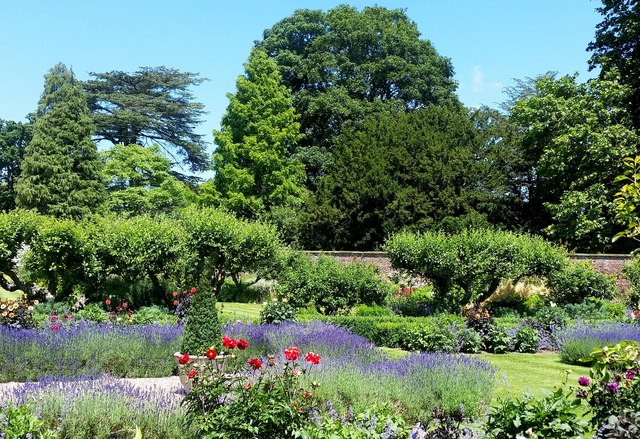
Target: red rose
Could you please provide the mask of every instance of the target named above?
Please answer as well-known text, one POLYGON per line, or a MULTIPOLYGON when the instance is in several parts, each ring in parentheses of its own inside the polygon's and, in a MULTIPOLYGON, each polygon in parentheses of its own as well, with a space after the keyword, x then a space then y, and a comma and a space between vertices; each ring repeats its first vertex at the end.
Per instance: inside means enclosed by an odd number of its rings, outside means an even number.
POLYGON ((60 329, 60 325, 56 324, 53 324, 55 325, 51 325, 53 326, 51 327, 53 331, 58 331, 60 329))
POLYGON ((214 360, 217 356, 217 351, 214 349, 208 349, 206 353, 206 357, 211 360, 214 360))
POLYGON ((243 350, 244 350, 248 347, 248 343, 246 340, 242 339, 241 339, 237 341, 237 345, 238 349, 243 350))
POLYGON ((257 370, 261 368, 262 367, 262 363, 260 359, 254 357, 254 358, 249 359, 247 362, 250 367, 254 370, 257 370))
POLYGON ((177 306, 178 305, 178 301, 176 300, 174 300, 173 303, 174 306, 177 306))
POLYGON ((192 295, 192 296, 196 294, 197 290, 195 287, 192 287, 190 290, 190 295, 192 295))
POLYGON ((178 360, 179 364, 183 365, 188 363, 190 359, 189 355, 186 353, 181 356, 180 356, 178 360))
POLYGON ((191 379, 195 377, 197 373, 197 371, 196 370, 192 370, 187 374, 189 375, 187 375, 189 379, 191 379))
POLYGON ((123 302, 122 307, 126 309, 128 306, 128 302, 123 302))
POLYGON ((300 354, 300 350, 296 347, 288 347, 284 352, 285 359, 289 361, 293 361, 297 360, 300 354))
POLYGON ((106 306, 110 306, 111 305, 111 301, 110 299, 106 299, 104 303, 105 303, 106 306))
POLYGON ((177 291, 175 291, 172 293, 173 297, 177 297, 178 294, 177 291))
POLYGON ((237 347, 237 341, 234 339, 227 336, 224 336, 222 339, 222 343, 225 348, 229 349, 233 349, 237 347))
POLYGON ((306 354, 305 361, 306 361, 315 365, 318 365, 320 361, 321 357, 317 354, 313 352, 309 352, 306 354))

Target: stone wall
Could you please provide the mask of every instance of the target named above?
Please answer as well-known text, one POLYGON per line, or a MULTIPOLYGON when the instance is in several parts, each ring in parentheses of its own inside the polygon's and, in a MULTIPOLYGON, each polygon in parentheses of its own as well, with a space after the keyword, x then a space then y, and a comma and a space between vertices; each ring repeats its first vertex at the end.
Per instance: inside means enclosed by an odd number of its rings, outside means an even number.
MULTIPOLYGON (((570 259, 578 261, 590 261, 596 270, 603 273, 616 276, 618 285, 624 292, 628 287, 628 283, 622 276, 622 269, 626 261, 632 258, 628 255, 610 254, 570 254, 570 259)), ((369 252, 347 251, 309 251, 308 253, 315 257, 320 254, 332 256, 341 262, 345 263, 354 261, 377 265, 384 274, 391 274, 393 270, 389 259, 385 252, 369 252)))

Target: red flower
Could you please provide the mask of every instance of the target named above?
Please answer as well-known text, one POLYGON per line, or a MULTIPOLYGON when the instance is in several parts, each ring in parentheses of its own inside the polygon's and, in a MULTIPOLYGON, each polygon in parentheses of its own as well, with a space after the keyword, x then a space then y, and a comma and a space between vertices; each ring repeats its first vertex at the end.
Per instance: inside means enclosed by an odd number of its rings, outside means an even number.
POLYGON ((311 396, 311 392, 309 391, 305 391, 303 395, 304 398, 307 398, 311 396))
POLYGON ((247 363, 253 370, 257 370, 261 368, 262 367, 262 363, 260 359, 254 357, 248 360, 247 363))
POLYGON ((191 379, 195 377, 197 373, 198 372, 194 369, 195 370, 191 370, 188 374, 189 375, 187 375, 189 379, 191 379))
POLYGON ((295 369, 294 368, 291 372, 292 375, 295 376, 299 376, 301 372, 295 369))
POLYGON ((175 291, 172 293, 173 297, 177 297, 178 294, 177 291, 175 291))
POLYGON ((110 306, 111 305, 111 301, 110 299, 106 299, 104 303, 105 303, 106 306, 110 306))
POLYGON ((195 287, 192 287, 190 290, 190 295, 192 296, 196 294, 197 290, 195 287))
POLYGON ((54 315, 53 314, 50 318, 50 321, 54 322, 58 320, 58 317, 54 315))
POLYGON ((237 347, 237 343, 239 343, 234 339, 227 336, 224 336, 222 339, 222 343, 225 348, 229 349, 233 349, 237 347))
POLYGON ((116 306, 115 310, 116 308, 116 311, 120 311, 121 307, 120 306, 116 306))
POLYGON ((242 339, 241 339, 237 341, 237 345, 238 349, 243 350, 244 350, 248 347, 248 343, 246 340, 242 339))
POLYGON ((288 347, 284 352, 285 359, 289 361, 293 361, 297 360, 300 354, 300 350, 296 347, 288 347))
POLYGON ((189 355, 186 353, 181 356, 180 356, 178 360, 179 364, 183 365, 188 363, 190 359, 189 355))
POLYGON ((206 353, 206 357, 211 360, 214 360, 217 356, 217 351, 214 349, 208 349, 206 353))
POLYGON ((123 302, 122 307, 126 309, 128 306, 128 302, 123 302))
POLYGON ((51 327, 53 331, 58 331, 60 329, 60 325, 56 324, 53 324, 55 325, 51 325, 53 326, 51 327))
POLYGON ((174 306, 177 306, 178 305, 178 301, 176 300, 174 300, 173 303, 174 306))
POLYGON ((317 354, 313 352, 309 352, 306 354, 305 361, 306 361, 315 365, 318 365, 320 361, 321 357, 317 354))

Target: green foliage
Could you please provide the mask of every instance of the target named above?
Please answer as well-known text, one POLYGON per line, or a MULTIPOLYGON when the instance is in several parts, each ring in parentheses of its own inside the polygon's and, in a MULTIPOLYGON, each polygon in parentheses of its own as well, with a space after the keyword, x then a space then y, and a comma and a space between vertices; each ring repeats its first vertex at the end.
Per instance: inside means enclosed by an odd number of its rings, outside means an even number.
POLYGON ((208 166, 206 147, 201 135, 194 132, 204 112, 204 105, 195 101, 189 88, 200 84, 205 80, 196 74, 165 67, 144 67, 133 73, 114 71, 103 73, 91 73, 94 79, 88 81, 83 84, 88 96, 89 105, 96 128, 95 137, 99 140, 106 140, 116 145, 160 143, 170 157, 173 157, 172 151, 176 150, 192 171, 204 171, 208 166))
POLYGON ((280 323, 288 321, 296 321, 296 309, 288 303, 283 301, 269 301, 260 312, 260 323, 263 324, 280 323))
POLYGON ((560 268, 564 258, 564 252, 538 238, 506 232, 483 230, 475 230, 453 235, 437 232, 429 232, 418 234, 404 232, 393 236, 385 245, 385 249, 390 258, 393 267, 429 278, 435 287, 436 298, 435 302, 453 311, 472 301, 480 302, 488 298, 503 280, 508 279, 515 281, 526 276, 545 277, 560 268))
POLYGON ((290 91, 280 83, 281 79, 277 65, 262 51, 253 49, 245 66, 246 76, 240 76, 237 81, 237 93, 228 95, 230 101, 219 131, 214 131, 215 142, 218 147, 214 155, 215 185, 221 196, 224 206, 244 217, 255 218, 264 211, 269 211, 274 207, 299 205, 303 195, 304 165, 287 157, 300 138, 298 116, 291 102, 290 91))
POLYGON ((470 328, 464 328, 458 331, 458 340, 459 348, 460 352, 465 353, 476 354, 480 352, 484 345, 481 335, 475 330, 470 328))
POLYGON ((612 72, 602 78, 579 84, 575 76, 566 76, 556 79, 550 74, 535 80, 531 92, 517 100, 511 109, 510 120, 518 126, 521 134, 518 140, 520 147, 529 159, 531 176, 527 189, 531 209, 547 210, 550 217, 543 219, 539 227, 544 227, 551 238, 583 251, 603 251, 611 247, 611 238, 615 233, 614 211, 612 203, 616 189, 613 183, 615 178, 622 173, 623 159, 637 151, 638 134, 629 129, 629 115, 621 105, 628 91, 612 72))
POLYGON ((483 337, 484 348, 489 352, 496 354, 502 354, 510 351, 512 341, 506 328, 500 325, 494 324, 483 337))
POLYGON ((94 304, 88 304, 79 310, 75 314, 76 318, 93 322, 100 323, 105 322, 109 320, 109 316, 101 304, 92 303, 94 304))
MULTIPOLYGON (((16 406, 9 404, 4 404, 0 406, 0 433, 3 437, 10 438, 30 438, 34 435, 40 438, 46 427, 47 422, 41 419, 35 414, 32 406, 27 404, 16 406)), ((50 435, 44 437, 51 437, 50 435)))
POLYGON ((137 145, 122 145, 118 144, 100 154, 104 162, 102 174, 107 187, 108 197, 105 208, 110 211, 120 214, 131 215, 168 213, 196 202, 197 195, 183 182, 171 175, 171 161, 160 153, 160 148, 156 145, 148 147, 137 145))
POLYGON ((330 161, 327 154, 340 144, 335 138, 345 126, 358 126, 367 115, 398 109, 411 111, 432 104, 438 105, 457 102, 451 61, 439 55, 428 40, 422 39, 415 23, 401 9, 389 10, 379 6, 367 7, 359 11, 353 6, 342 5, 327 11, 300 9, 265 31, 262 40, 255 45, 275 60, 282 76, 282 82, 292 93, 293 104, 300 115, 301 131, 305 137, 293 154, 306 164, 309 187, 314 186, 330 161))
POLYGON ((597 272, 589 262, 576 263, 567 261, 560 269, 550 274, 547 278, 547 285, 551 291, 551 299, 558 304, 577 303, 583 302, 586 298, 591 297, 602 299, 612 299, 618 295, 618 291, 615 283, 615 277, 597 272))
POLYGON ((610 416, 602 426, 598 430, 598 439, 633 439, 640 436, 640 413, 636 413, 625 411, 623 411, 615 415, 610 416))
POLYGON ((131 315, 130 322, 133 324, 165 324, 172 325, 177 324, 177 317, 172 314, 170 314, 168 309, 156 305, 152 306, 142 307, 138 309, 131 315))
POLYGON ((535 353, 538 349, 540 342, 540 336, 537 330, 529 326, 522 326, 516 331, 513 342, 514 342, 514 347, 516 352, 525 353, 535 353))
POLYGON ((562 439, 579 438, 588 431, 588 424, 579 414, 580 400, 572 397, 570 393, 567 394, 560 388, 552 392, 547 392, 541 397, 534 397, 526 394, 522 399, 502 399, 495 405, 490 408, 488 418, 484 428, 488 438, 499 439, 510 439, 521 436, 526 437, 553 438, 562 439))
POLYGON ((635 257, 630 261, 626 262, 623 268, 624 277, 629 281, 631 287, 627 297, 628 304, 635 309, 640 310, 640 257, 635 257))
POLYGON ((37 115, 33 128, 33 137, 25 149, 21 173, 15 188, 17 194, 16 203, 19 207, 58 217, 75 218, 82 218, 95 211, 103 200, 104 190, 100 176, 100 164, 98 160, 96 145, 92 142, 91 137, 93 127, 87 106, 86 97, 72 71, 61 63, 52 68, 46 76, 44 90, 39 102, 37 115))
POLYGON ((425 316, 432 314, 437 310, 437 303, 434 303, 434 293, 432 285, 418 288, 406 296, 400 295, 393 297, 390 304, 395 313, 405 316, 410 316, 414 317, 425 316))
POLYGON ((601 348, 604 342, 601 339, 588 337, 580 337, 578 338, 569 338, 561 343, 560 351, 561 361, 566 364, 575 365, 588 365, 592 362, 589 358, 594 349, 601 348))
POLYGON ((217 295, 228 276, 238 285, 241 281, 241 274, 245 272, 256 274, 258 278, 270 277, 276 263, 280 247, 278 236, 273 227, 259 222, 251 222, 240 220, 229 214, 210 208, 201 208, 190 207, 180 211, 180 223, 185 233, 184 240, 185 255, 183 257, 185 277, 189 283, 214 289, 217 295))
POLYGON ((390 294, 390 284, 379 277, 377 266, 356 263, 342 264, 332 257, 321 255, 314 262, 309 256, 292 253, 278 277, 278 290, 280 294, 288 299, 289 303, 297 307, 303 307, 312 304, 322 313, 329 315, 347 311, 352 307, 359 304, 383 304, 390 294))
POLYGON ((353 308, 353 315, 358 316, 390 316, 393 314, 391 308, 379 305, 359 305, 353 308))
POLYGON ((624 101, 633 119, 633 124, 636 129, 640 129, 640 61, 637 55, 640 50, 640 6, 637 1, 611 0, 603 0, 601 6, 595 9, 603 16, 603 21, 596 26, 595 39, 589 43, 587 50, 592 52, 592 56, 589 60, 590 69, 601 67, 601 77, 612 71, 619 71, 621 82, 629 87, 629 94, 624 101))
POLYGON ((456 351, 457 347, 457 338, 455 333, 450 327, 438 325, 431 327, 413 325, 405 331, 399 345, 404 349, 414 351, 422 351, 445 352, 451 353, 456 351))
POLYGON ((30 245, 32 240, 36 233, 38 226, 45 218, 32 211, 15 210, 8 213, 0 213, 0 272, 9 277, 9 282, 4 276, 0 275, 0 286, 9 291, 19 289, 28 294, 28 289, 20 277, 19 268, 17 265, 22 262, 18 260, 20 254, 26 249, 25 245, 30 245))
POLYGON ((30 142, 32 135, 31 133, 32 127, 31 121, 27 123, 8 121, 0 119, 0 211, 8 211, 15 208, 15 184, 17 179, 20 174, 21 164, 26 146, 30 142))
POLYGON ((193 355, 204 355, 207 350, 214 346, 219 347, 218 343, 221 338, 221 331, 215 297, 210 291, 202 290, 197 292, 192 296, 189 313, 185 326, 181 347, 181 352, 193 355))
POLYGON ((409 113, 400 112, 375 115, 364 120, 361 127, 343 131, 331 153, 332 161, 319 183, 317 192, 301 216, 303 223, 303 242, 306 248, 379 249, 387 236, 406 228, 416 231, 446 229, 457 231, 467 226, 488 226, 485 214, 497 200, 493 200, 488 189, 481 187, 483 169, 478 158, 481 140, 464 108, 430 105, 409 113))

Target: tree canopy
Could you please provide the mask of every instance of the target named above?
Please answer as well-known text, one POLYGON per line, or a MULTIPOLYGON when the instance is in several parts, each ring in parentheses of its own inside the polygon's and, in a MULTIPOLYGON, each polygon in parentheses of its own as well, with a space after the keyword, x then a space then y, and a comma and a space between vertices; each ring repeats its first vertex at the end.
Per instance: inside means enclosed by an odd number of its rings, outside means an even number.
POLYGON ((292 105, 288 89, 280 84, 280 76, 277 66, 264 52, 254 49, 245 65, 245 75, 237 78, 237 93, 228 95, 230 101, 219 131, 214 131, 215 142, 218 147, 214 155, 215 185, 222 197, 224 206, 244 217, 255 218, 261 213, 277 206, 298 205, 303 194, 304 166, 287 155, 300 138, 298 116, 292 105))
POLYGON ((7 211, 15 208, 15 184, 20 173, 21 164, 26 146, 31 139, 31 123, 25 123, 10 121, 0 120, 0 211, 7 211))
POLYGON ((175 163, 175 153, 182 157, 182 163, 188 165, 191 171, 202 171, 207 169, 209 163, 204 142, 201 135, 195 133, 196 126, 201 122, 200 117, 204 114, 203 105, 195 101, 189 87, 198 85, 204 81, 198 74, 179 71, 175 69, 163 67, 144 67, 133 73, 114 71, 103 73, 91 73, 94 79, 84 82, 84 88, 89 97, 88 101, 96 129, 95 136, 97 140, 107 140, 115 144, 160 144, 175 163))
POLYGON ((444 104, 457 102, 451 62, 438 54, 429 41, 421 39, 415 23, 409 19, 403 10, 391 10, 381 7, 367 7, 360 11, 350 6, 342 5, 328 11, 301 9, 266 30, 262 40, 256 42, 256 47, 264 51, 277 62, 282 78, 282 83, 293 92, 293 104, 300 115, 301 131, 305 136, 294 153, 306 164, 309 186, 313 187, 327 166, 329 152, 334 148, 336 137, 345 126, 357 125, 369 114, 393 110, 414 110, 430 104, 444 104))
POLYGON ((90 139, 93 127, 87 105, 86 97, 79 82, 75 78, 74 73, 63 64, 56 64, 45 77, 44 90, 40 99, 33 129, 33 137, 26 147, 20 176, 16 184, 17 202, 18 207, 36 210, 41 213, 59 217, 80 218, 95 210, 103 200, 103 189, 96 146, 90 139))

